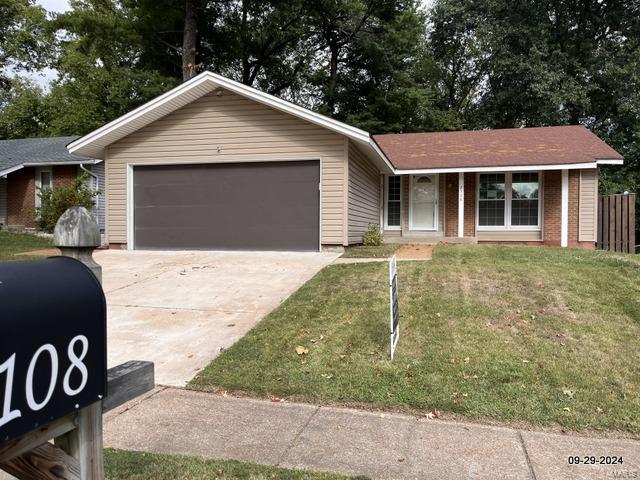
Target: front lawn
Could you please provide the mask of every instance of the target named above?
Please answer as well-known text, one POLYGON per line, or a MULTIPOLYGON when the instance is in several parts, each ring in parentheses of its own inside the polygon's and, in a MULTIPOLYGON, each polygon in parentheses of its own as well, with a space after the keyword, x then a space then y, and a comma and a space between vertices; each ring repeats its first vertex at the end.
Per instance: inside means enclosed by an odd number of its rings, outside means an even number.
MULTIPOLYGON (((347 477, 333 474, 284 469, 275 467, 258 465, 228 460, 208 460, 196 457, 177 455, 165 455, 144 453, 120 450, 105 449, 105 480, 211 480, 265 480, 269 479, 290 480, 346 480, 353 477, 347 477)), ((363 479, 366 477, 357 477, 363 479)))
POLYGON ((432 261, 399 263, 401 331, 397 357, 392 363, 388 355, 388 276, 386 263, 335 265, 325 268, 194 379, 190 388, 202 390, 225 390, 267 397, 274 396, 320 403, 351 404, 421 412, 490 420, 561 426, 572 429, 620 429, 640 435, 640 262, 634 257, 595 252, 533 247, 455 245, 435 247, 432 261))
POLYGON ((52 248, 52 243, 50 239, 37 236, 31 234, 17 233, 1 230, 0 233, 0 261, 17 260, 24 260, 31 257, 15 256, 16 253, 19 253, 52 248))
POLYGON ((342 258, 384 258, 391 257, 400 246, 399 244, 383 244, 379 246, 356 246, 346 247, 342 258))

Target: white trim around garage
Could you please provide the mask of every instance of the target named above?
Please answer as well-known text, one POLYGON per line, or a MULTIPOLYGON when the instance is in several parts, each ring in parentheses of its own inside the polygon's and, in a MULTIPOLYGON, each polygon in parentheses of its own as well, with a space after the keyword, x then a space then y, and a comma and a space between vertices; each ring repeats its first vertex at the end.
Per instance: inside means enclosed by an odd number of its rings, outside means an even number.
MULTIPOLYGON (((127 192, 126 211, 127 250, 135 250, 134 219, 134 167, 156 166, 160 166, 164 165, 169 166, 176 165, 180 166, 209 164, 213 165, 217 165, 223 162, 168 162, 138 163, 127 163, 126 168, 126 188, 127 192)), ((232 161, 223 163, 235 163, 239 164, 272 162, 295 161, 318 161, 319 175, 318 195, 319 197, 319 226, 318 251, 322 251, 322 169, 323 161, 321 157, 311 157, 291 159, 286 158, 279 160, 266 160, 262 162, 252 161, 232 161)), ((107 217, 106 222, 106 229, 109 222, 107 217)))

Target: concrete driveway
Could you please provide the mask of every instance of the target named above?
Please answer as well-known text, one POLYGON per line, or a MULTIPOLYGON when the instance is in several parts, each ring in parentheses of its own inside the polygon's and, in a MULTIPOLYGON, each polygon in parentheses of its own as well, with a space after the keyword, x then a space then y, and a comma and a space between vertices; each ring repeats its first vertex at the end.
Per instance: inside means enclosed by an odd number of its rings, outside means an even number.
POLYGON ((156 383, 163 385, 183 386, 222 351, 241 337, 261 319, 325 266, 332 262, 339 254, 333 253, 249 252, 161 252, 108 250, 97 252, 94 257, 103 267, 103 283, 108 305, 108 363, 110 367, 132 359, 155 361, 156 383))

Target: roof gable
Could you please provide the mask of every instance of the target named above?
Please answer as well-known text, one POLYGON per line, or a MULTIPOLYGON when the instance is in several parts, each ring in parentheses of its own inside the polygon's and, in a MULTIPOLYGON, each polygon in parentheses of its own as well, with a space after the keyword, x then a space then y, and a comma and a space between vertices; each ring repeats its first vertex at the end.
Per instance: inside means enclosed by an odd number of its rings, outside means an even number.
POLYGON ((363 146, 369 157, 383 170, 391 170, 391 165, 367 132, 330 118, 216 74, 206 71, 186 82, 77 140, 68 145, 69 152, 103 158, 104 148, 182 107, 219 88, 224 89, 340 134, 345 136, 363 146))

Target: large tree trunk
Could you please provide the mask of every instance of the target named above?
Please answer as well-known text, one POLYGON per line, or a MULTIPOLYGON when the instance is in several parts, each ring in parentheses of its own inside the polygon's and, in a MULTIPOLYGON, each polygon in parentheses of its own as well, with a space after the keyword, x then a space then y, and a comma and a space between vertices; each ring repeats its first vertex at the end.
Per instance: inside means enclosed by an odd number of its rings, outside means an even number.
POLYGON ((329 43, 330 55, 329 76, 326 95, 326 102, 327 112, 330 116, 335 113, 336 101, 336 94, 340 48, 336 42, 330 39, 329 43))
POLYGON ((196 71, 196 51, 197 29, 197 0, 186 0, 185 18, 183 39, 182 52, 182 59, 183 81, 187 81, 195 75, 196 71))

